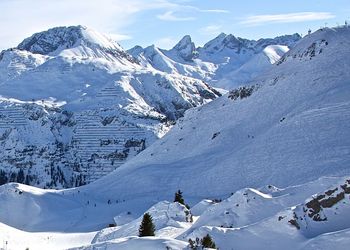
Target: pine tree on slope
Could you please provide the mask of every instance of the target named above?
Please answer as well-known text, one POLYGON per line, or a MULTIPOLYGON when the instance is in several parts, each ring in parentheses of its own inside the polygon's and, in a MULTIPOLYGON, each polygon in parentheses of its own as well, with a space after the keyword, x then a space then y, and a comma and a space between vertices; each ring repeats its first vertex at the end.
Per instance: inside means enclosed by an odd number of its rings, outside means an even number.
POLYGON ((153 222, 152 216, 148 213, 145 213, 142 220, 141 224, 139 228, 139 237, 150 236, 155 236, 155 226, 153 222))
POLYGON ((178 190, 175 194, 174 202, 177 202, 183 205, 185 205, 185 202, 183 198, 181 190, 178 190))

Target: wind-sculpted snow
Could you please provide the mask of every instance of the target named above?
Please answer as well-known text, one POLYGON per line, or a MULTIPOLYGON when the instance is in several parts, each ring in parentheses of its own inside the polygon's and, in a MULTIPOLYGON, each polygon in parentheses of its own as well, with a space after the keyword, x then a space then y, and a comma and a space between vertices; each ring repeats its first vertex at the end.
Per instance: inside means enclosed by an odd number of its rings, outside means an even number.
MULTIPOLYGON (((202 239, 208 232, 220 249, 293 249, 337 249, 341 250, 349 243, 348 204, 346 198, 325 211, 328 217, 327 223, 320 221, 311 223, 298 219, 299 223, 303 223, 308 226, 298 229, 291 221, 295 216, 304 218, 308 216, 309 211, 303 212, 302 207, 307 207, 309 202, 324 193, 333 197, 337 196, 336 192, 330 193, 337 187, 347 191, 348 177, 322 178, 315 181, 285 188, 279 188, 269 185, 260 189, 246 188, 233 193, 230 197, 222 200, 209 200, 201 201, 190 210, 178 203, 163 201, 153 205, 147 210, 136 212, 132 210, 136 208, 130 203, 126 206, 123 202, 116 206, 114 201, 103 204, 90 193, 79 192, 75 190, 56 192, 32 188, 22 185, 4 185, 0 191, 1 198, 9 205, 18 204, 25 201, 27 211, 33 216, 39 204, 42 209, 40 213, 41 222, 36 221, 37 215, 32 217, 32 224, 38 223, 44 225, 48 218, 51 222, 51 226, 71 225, 70 228, 92 225, 106 219, 122 207, 126 212, 118 215, 118 220, 122 220, 123 216, 128 217, 128 223, 105 228, 95 234, 83 232, 73 234, 45 233, 30 233, 7 227, 1 226, 2 232, 6 233, 12 247, 22 245, 24 241, 16 241, 13 235, 20 235, 29 248, 35 245, 36 249, 44 249, 49 246, 53 249, 62 249, 70 246, 74 249, 134 249, 138 247, 142 249, 163 249, 167 246, 173 249, 188 249, 189 245, 188 240, 202 239), (156 230, 155 237, 138 237, 138 229, 142 218, 142 214, 147 212, 152 215, 156 230), (59 203, 66 208, 66 213, 75 215, 68 220, 59 221, 59 216, 65 216, 62 210, 57 218, 51 216, 47 209, 61 209, 46 206, 59 203), (195 215, 194 210, 208 201, 211 204, 195 215), (83 214, 79 217, 79 202, 84 206, 83 214), (89 204, 83 203, 83 199, 89 200, 89 204), (80 247, 78 239, 85 245, 80 247), (314 231, 322 232, 313 236, 314 231), (76 224, 70 221, 76 219, 76 224)), ((2 206, 1 215, 7 214, 15 216, 11 211, 2 206)), ((11 217, 22 221, 26 217, 11 217)))
MULTIPOLYGON (((172 203, 165 201, 156 204, 146 211, 146 213, 149 213, 152 217, 153 222, 155 226, 157 236, 170 237, 175 238, 186 230, 191 223, 191 215, 189 210, 185 206, 178 203, 172 203)), ((114 229, 110 228, 100 232, 96 235, 92 243, 104 242, 109 240, 131 236, 137 236, 140 224, 142 220, 142 216, 126 224, 121 226, 114 229)))

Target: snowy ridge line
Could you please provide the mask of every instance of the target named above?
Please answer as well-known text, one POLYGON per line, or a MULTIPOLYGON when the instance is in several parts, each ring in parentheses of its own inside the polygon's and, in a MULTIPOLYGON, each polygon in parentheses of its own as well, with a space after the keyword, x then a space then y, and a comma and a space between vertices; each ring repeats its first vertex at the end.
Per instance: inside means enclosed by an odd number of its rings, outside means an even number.
POLYGON ((259 75, 273 68, 273 64, 277 61, 302 38, 297 34, 278 37, 271 39, 260 39, 257 41, 236 37, 231 34, 227 34, 221 33, 220 35, 208 42, 202 47, 196 47, 192 41, 190 36, 186 35, 170 50, 166 50, 155 47, 154 45, 144 48, 137 46, 127 51, 143 65, 150 68, 154 68, 163 72, 180 74, 203 80, 216 87, 222 88, 227 90, 244 85, 259 75))

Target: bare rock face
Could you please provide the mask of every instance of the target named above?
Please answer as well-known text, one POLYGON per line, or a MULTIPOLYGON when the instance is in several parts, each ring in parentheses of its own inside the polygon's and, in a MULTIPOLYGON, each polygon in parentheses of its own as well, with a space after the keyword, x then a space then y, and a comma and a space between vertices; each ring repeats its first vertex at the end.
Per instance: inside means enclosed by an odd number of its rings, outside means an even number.
POLYGON ((315 195, 309 199, 304 204, 297 206, 294 210, 293 217, 289 221, 290 224, 301 230, 301 233, 308 237, 313 237, 326 232, 341 230, 348 227, 349 221, 342 216, 346 216, 349 212, 350 185, 350 181, 348 179, 338 185, 321 193, 315 195))
POLYGON ((193 61, 197 54, 195 45, 192 41, 190 36, 188 35, 186 35, 176 44, 172 50, 173 51, 179 55, 179 57, 186 61, 193 61))
POLYGON ((83 39, 82 29, 85 27, 79 26, 72 26, 67 28, 65 27, 60 27, 54 28, 44 32, 37 33, 26 39, 20 43, 17 47, 18 49, 23 50, 29 51, 33 53, 47 55, 59 49, 64 49, 73 47, 75 45, 83 39))

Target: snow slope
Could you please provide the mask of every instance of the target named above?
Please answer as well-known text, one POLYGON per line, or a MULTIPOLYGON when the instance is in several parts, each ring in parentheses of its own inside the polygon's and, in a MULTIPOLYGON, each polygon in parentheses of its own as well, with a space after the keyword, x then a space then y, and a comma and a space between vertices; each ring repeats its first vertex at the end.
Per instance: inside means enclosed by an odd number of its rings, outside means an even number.
MULTIPOLYGON (((302 201, 312 189, 323 182, 323 185, 333 182, 333 186, 329 186, 330 189, 348 182, 344 177, 337 179, 321 179, 315 182, 304 185, 288 188, 271 194, 270 201, 263 207, 251 209, 247 208, 248 203, 259 203, 259 195, 247 196, 243 203, 236 200, 232 197, 220 203, 213 209, 209 209, 200 216, 203 225, 199 227, 194 224, 189 233, 181 237, 188 238, 202 237, 208 233, 212 236, 214 240, 221 249, 264 249, 308 249, 312 247, 311 249, 346 249, 345 245, 349 243, 348 233, 349 225, 347 218, 350 214, 348 210, 340 209, 342 208, 349 209, 349 202, 346 195, 328 208, 321 209, 321 213, 325 212, 330 215, 327 222, 313 221, 308 223, 302 220, 299 222, 308 224, 308 228, 298 229, 293 222, 294 215, 300 206, 307 204, 311 198, 302 201), (226 218, 234 219, 236 216, 240 217, 250 215, 253 223, 247 223, 239 227, 235 226, 217 225, 212 221, 219 222, 226 218), (274 212, 271 211, 271 215, 260 217, 262 212, 270 211, 269 208, 283 205, 284 203, 285 208, 274 212), (227 209, 227 205, 231 200, 231 209, 236 209, 242 205, 246 208, 237 215, 229 209, 227 209), (323 231, 318 234, 312 235, 315 226, 323 231), (295 207, 290 205, 294 203, 292 200, 303 203, 295 207), (208 212, 213 216, 207 218, 208 212), (340 219, 344 223, 339 223, 340 219), (292 197, 295 195, 300 197, 292 197)), ((316 194, 311 197, 318 196, 316 194)))
POLYGON ((140 224, 141 217, 125 225, 105 229, 97 233, 91 245, 76 249, 92 249, 96 248, 105 249, 132 249, 137 246, 142 249, 164 249, 165 245, 159 245, 160 241, 164 244, 171 244, 172 249, 188 249, 188 240, 204 237, 209 232, 219 249, 310 249, 346 249, 346 245, 350 242, 348 236, 350 211, 349 210, 349 178, 322 178, 312 182, 283 189, 276 188, 270 185, 259 190, 248 188, 238 191, 228 198, 221 201, 212 201, 212 205, 208 207, 194 217, 194 223, 188 222, 182 224, 182 234, 178 235, 178 221, 185 221, 172 216, 182 213, 178 210, 180 203, 161 202, 150 208, 147 212, 151 214, 156 227, 156 237, 137 238, 137 228, 140 224), (307 217, 309 211, 303 212, 304 216, 299 217, 299 207, 308 206, 309 202, 319 196, 328 193, 336 188, 342 190, 345 195, 333 202, 331 206, 321 208, 320 213, 325 213, 329 215, 326 221, 305 221, 299 219, 307 217), (303 223, 308 226, 300 230, 293 221, 297 213, 299 222, 303 223), (322 231, 315 235, 311 235, 315 227, 322 231), (164 217, 164 213, 169 214, 170 218, 164 217))
MULTIPOLYGON (((1 239, 8 242, 8 249, 17 249, 27 247, 31 249, 64 249, 68 248, 81 249, 132 249, 136 247, 143 249, 162 249, 166 246, 176 249, 186 249, 188 239, 201 238, 208 233, 212 236, 217 245, 221 249, 259 249, 263 246, 273 249, 306 249, 310 247, 317 249, 326 249, 330 247, 337 249, 343 249, 349 243, 348 232, 350 225, 347 219, 350 215, 349 204, 349 177, 323 178, 305 184, 283 188, 279 188, 269 185, 257 189, 247 188, 239 190, 225 200, 210 201, 210 205, 196 213, 196 207, 208 201, 202 201, 193 207, 190 211, 181 204, 164 201, 159 202, 143 212, 150 213, 156 226, 156 237, 137 238, 141 217, 137 218, 141 210, 137 213, 129 212, 138 206, 129 202, 111 203, 99 201, 99 197, 93 197, 91 193, 83 193, 80 189, 59 191, 43 190, 18 184, 9 184, 1 186, 1 217, 5 214, 11 221, 15 218, 22 223, 30 216, 32 225, 27 227, 33 229, 41 223, 41 230, 34 232, 23 231, 1 224, 1 239), (303 210, 298 208, 307 207, 311 201, 324 194, 329 197, 334 197, 343 192, 344 196, 332 203, 332 206, 321 208, 319 214, 327 214, 327 221, 310 220, 305 224, 301 218, 307 218, 310 210, 303 210), (119 221, 124 217, 134 217, 130 222, 118 224, 114 227, 106 228, 98 232, 85 232, 94 224, 101 228, 105 227, 109 224, 100 224, 105 219, 110 217, 110 223, 119 210, 126 212, 117 216, 119 221), (295 217, 295 213, 302 228, 298 229, 292 221, 295 217), (4 203, 10 208, 16 207, 26 207, 25 211, 6 209, 4 203), (340 192, 330 194, 330 190, 335 190, 337 187, 340 192), (314 234, 316 227, 319 233, 314 234), (39 212, 40 216, 32 215, 39 212), (85 201, 90 200, 90 205, 85 201), (52 211, 56 214, 56 219, 52 211)), ((2 217, 2 222, 9 223, 2 217)))
POLYGON ((89 244, 93 238, 96 232, 81 233, 49 232, 40 232, 32 233, 15 229, 4 224, 0 223, 0 249, 14 249, 12 250, 21 249, 26 249, 26 248, 38 250, 48 250, 46 249, 59 250, 66 249, 74 247, 78 247, 84 244, 89 244))
POLYGON ((247 62, 237 69, 233 70, 233 71, 226 74, 220 81, 220 85, 227 89, 231 89, 233 83, 249 83, 253 79, 261 74, 262 74, 272 68, 274 63, 275 63, 290 49, 286 46, 278 45, 270 45, 265 47, 261 52, 255 55, 247 62))
POLYGON ((145 196, 162 199, 168 199, 172 192, 178 189, 185 190, 193 197, 213 197, 224 196, 235 190, 249 186, 256 187, 267 184, 286 186, 305 182, 326 175, 340 175, 349 174, 349 162, 350 136, 349 123, 350 115, 349 62, 347 58, 350 53, 347 41, 350 36, 349 27, 320 30, 302 40, 286 54, 282 61, 269 72, 250 83, 255 87, 251 93, 247 88, 234 91, 202 107, 189 110, 186 114, 167 135, 139 155, 105 178, 85 188, 90 189, 101 189, 101 193, 112 192, 125 198, 145 196), (125 185, 132 185, 134 189, 125 189, 125 185), (114 179, 121 180, 115 184, 114 179))

